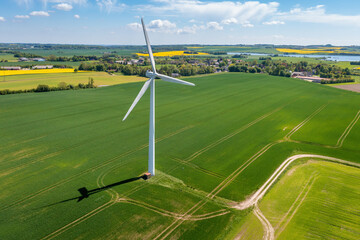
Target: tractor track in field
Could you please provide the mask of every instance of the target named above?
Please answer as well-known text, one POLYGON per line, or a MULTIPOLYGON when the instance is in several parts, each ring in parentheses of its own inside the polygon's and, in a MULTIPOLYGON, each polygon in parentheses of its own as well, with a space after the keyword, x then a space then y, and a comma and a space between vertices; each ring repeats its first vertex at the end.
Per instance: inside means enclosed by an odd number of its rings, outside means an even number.
MULTIPOLYGON (((51 190, 76 178, 87 173, 94 171, 107 165, 119 159, 144 149, 144 148, 148 147, 148 144, 144 144, 144 145, 132 150, 114 157, 102 163, 87 169, 83 171, 65 179, 46 187, 40 190, 35 193, 27 195, 27 197, 21 199, 1 208, 0 207, 0 212, 8 208, 15 206, 33 198, 51 190)), ((172 133, 156 139, 156 142, 159 142, 163 140, 178 134, 194 127, 195 126, 186 126, 188 127, 182 128, 172 133)), ((125 160, 122 164, 126 164, 125 160)))
POLYGON ((291 130, 285 137, 286 140, 291 138, 292 135, 296 132, 303 126, 319 113, 330 103, 326 103, 328 104, 325 104, 320 107, 314 112, 310 115, 303 121, 291 130))
POLYGON ((212 171, 208 170, 190 162, 185 161, 177 158, 172 158, 170 159, 174 161, 190 167, 198 171, 214 177, 222 179, 226 177, 222 175, 212 171))
POLYGON ((304 187, 304 188, 300 193, 289 209, 280 221, 275 228, 276 232, 276 239, 286 227, 298 210, 306 198, 312 187, 316 179, 314 176, 311 176, 309 180, 304 187), (289 216, 290 212, 292 214, 289 216), (290 216, 289 217, 289 218, 286 217, 290 216))
POLYGON ((304 141, 298 140, 289 139, 292 134, 291 135, 286 137, 286 141, 298 143, 308 144, 312 145, 316 145, 322 147, 328 148, 332 148, 336 149, 337 148, 341 148, 345 140, 353 128, 360 118, 360 112, 359 110, 352 121, 351 121, 342 134, 339 138, 336 145, 329 145, 318 143, 304 141))
POLYGON ((206 146, 194 153, 184 160, 184 161, 189 162, 205 152, 213 148, 231 138, 247 129, 257 123, 276 112, 277 112, 286 106, 287 105, 284 105, 264 115, 245 125, 231 133, 208 145, 206 146))
POLYGON ((340 137, 337 142, 336 147, 341 148, 344 142, 344 141, 352 129, 360 118, 360 109, 354 118, 349 124, 343 133, 340 137))

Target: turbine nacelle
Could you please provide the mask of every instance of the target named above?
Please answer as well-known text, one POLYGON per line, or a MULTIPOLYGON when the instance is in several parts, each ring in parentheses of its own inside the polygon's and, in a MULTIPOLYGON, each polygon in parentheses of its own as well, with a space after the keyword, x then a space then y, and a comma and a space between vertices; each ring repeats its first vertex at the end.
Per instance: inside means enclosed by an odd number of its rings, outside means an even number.
POLYGON ((153 72, 149 70, 147 70, 145 75, 147 76, 145 77, 151 78, 155 78, 156 77, 156 73, 153 72))

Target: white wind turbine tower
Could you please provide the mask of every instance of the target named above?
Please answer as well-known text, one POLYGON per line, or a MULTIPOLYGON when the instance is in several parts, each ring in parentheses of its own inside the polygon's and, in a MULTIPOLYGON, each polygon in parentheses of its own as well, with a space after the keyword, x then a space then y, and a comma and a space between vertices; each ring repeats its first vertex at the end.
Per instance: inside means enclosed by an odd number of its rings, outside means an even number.
POLYGON ((146 81, 128 111, 123 119, 123 121, 125 120, 149 87, 150 85, 150 110, 149 133, 149 144, 148 167, 148 171, 153 177, 155 174, 155 78, 157 77, 165 81, 170 82, 193 86, 195 86, 195 84, 174 78, 164 75, 160 74, 156 72, 155 63, 152 51, 148 37, 143 19, 141 19, 145 39, 147 46, 153 72, 147 71, 145 75, 151 79, 146 81))

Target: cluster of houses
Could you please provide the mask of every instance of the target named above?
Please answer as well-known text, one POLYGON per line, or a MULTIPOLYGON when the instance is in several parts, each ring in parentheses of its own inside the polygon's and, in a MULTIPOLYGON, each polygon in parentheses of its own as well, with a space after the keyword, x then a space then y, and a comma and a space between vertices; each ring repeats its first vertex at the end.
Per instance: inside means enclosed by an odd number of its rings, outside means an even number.
POLYGON ((313 76, 313 73, 311 72, 293 72, 291 75, 292 78, 296 78, 311 82, 317 83, 321 83, 322 80, 326 81, 330 81, 332 79, 326 78, 322 78, 317 76, 313 76))
MULTIPOLYGON (((23 68, 19 66, 1 66, 0 69, 5 70, 31 70, 28 68, 23 68)), ((39 69, 53 69, 53 65, 35 65, 37 66, 32 66, 31 68, 32 70, 39 69)))
POLYGON ((137 59, 133 59, 129 60, 125 59, 115 61, 115 62, 120 64, 135 65, 142 65, 144 62, 145 61, 144 58, 139 57, 141 58, 137 59))
POLYGON ((40 62, 47 61, 43 58, 31 58, 21 57, 20 56, 19 61, 23 62, 30 61, 35 61, 40 62))

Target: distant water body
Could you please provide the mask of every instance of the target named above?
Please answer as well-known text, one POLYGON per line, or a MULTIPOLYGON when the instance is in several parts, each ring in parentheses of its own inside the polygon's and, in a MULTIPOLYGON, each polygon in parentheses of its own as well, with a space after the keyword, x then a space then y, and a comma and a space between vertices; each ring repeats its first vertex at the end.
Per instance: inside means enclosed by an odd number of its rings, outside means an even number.
MULTIPOLYGON (((360 56, 344 55, 312 55, 284 54, 278 54, 279 57, 292 57, 311 58, 320 58, 324 60, 335 61, 360 61, 360 56)), ((257 56, 270 56, 275 54, 268 54, 241 52, 236 53, 234 52, 229 52, 227 53, 228 55, 245 54, 257 56)))

